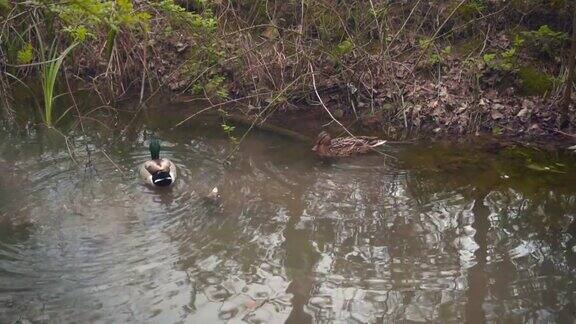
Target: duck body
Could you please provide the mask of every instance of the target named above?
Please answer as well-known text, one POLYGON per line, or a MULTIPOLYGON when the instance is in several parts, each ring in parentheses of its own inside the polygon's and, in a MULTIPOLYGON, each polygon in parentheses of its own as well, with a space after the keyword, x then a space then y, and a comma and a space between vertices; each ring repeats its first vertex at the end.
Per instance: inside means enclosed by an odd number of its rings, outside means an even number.
POLYGON ((219 191, 218 187, 214 187, 211 191, 206 197, 206 199, 216 204, 220 204, 221 202, 221 195, 219 191))
POLYGON ((150 185, 158 187, 167 187, 172 185, 175 181, 177 177, 177 168, 169 159, 161 158, 147 161, 141 164, 139 169, 140 175, 144 182, 150 185))
POLYGON ((142 163, 139 169, 140 176, 146 184, 156 187, 167 187, 172 185, 175 181, 177 177, 177 169, 175 164, 168 159, 159 157, 160 147, 159 141, 154 139, 150 143, 149 148, 151 155, 151 159, 142 163))
POLYGON ((327 132, 323 131, 318 136, 316 144, 312 150, 318 155, 325 158, 332 157, 343 157, 369 153, 375 148, 385 144, 387 142, 376 137, 365 136, 347 137, 343 137, 332 139, 330 135, 327 132))
POLYGON ((206 207, 210 208, 215 211, 220 213, 223 212, 223 207, 222 198, 220 193, 217 187, 214 187, 211 192, 207 195, 202 198, 203 202, 206 207))

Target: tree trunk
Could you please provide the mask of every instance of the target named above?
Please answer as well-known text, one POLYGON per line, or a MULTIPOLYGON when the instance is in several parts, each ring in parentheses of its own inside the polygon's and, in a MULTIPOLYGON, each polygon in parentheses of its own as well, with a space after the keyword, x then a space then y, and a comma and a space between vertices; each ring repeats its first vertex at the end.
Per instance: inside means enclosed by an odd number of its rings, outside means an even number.
POLYGON ((571 42, 571 47, 569 55, 568 66, 568 74, 567 78, 565 82, 565 89, 561 104, 562 111, 564 115, 567 115, 570 103, 571 103, 571 97, 574 80, 575 69, 576 65, 576 6, 574 6, 572 12, 573 10, 573 17, 572 26, 573 28, 571 42))

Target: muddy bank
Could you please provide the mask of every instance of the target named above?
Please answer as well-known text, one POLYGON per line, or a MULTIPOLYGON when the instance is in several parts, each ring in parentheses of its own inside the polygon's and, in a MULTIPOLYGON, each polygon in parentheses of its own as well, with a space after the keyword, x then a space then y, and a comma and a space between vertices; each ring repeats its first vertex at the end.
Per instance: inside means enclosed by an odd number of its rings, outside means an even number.
POLYGON ((162 113, 169 114, 173 120, 179 120, 173 125, 179 127, 195 119, 201 119, 209 115, 233 126, 239 126, 246 130, 251 128, 272 133, 291 138, 296 141, 312 144, 321 130, 327 130, 335 135, 345 135, 345 130, 332 119, 334 117, 351 132, 360 135, 371 135, 383 138, 393 143, 432 142, 459 145, 469 144, 481 150, 495 152, 508 147, 525 147, 549 151, 564 150, 570 148, 576 144, 576 136, 562 131, 553 131, 534 133, 526 132, 495 134, 489 131, 459 134, 448 129, 437 130, 430 127, 423 127, 416 131, 407 131, 403 128, 401 123, 381 123, 372 118, 366 118, 351 116, 336 117, 333 111, 331 117, 323 107, 314 106, 302 107, 298 109, 274 111, 263 117, 253 111, 242 109, 242 105, 238 105, 233 103, 216 106, 208 101, 200 101, 184 96, 172 97, 172 104, 169 109, 163 108, 162 113))
MULTIPOLYGON (((4 55, 0 60, 0 89, 3 99, 10 97, 10 90, 21 80, 39 80, 45 72, 43 58, 61 55, 62 63, 58 88, 46 90, 53 96, 38 95, 38 108, 47 114, 49 103, 62 104, 59 94, 75 88, 87 88, 97 93, 104 105, 110 105, 135 93, 139 101, 146 102, 166 91, 180 101, 207 99, 203 109, 220 109, 268 125, 276 125, 307 136, 341 123, 360 133, 372 133, 395 140, 422 138, 473 138, 478 135, 490 135, 500 139, 556 141, 574 143, 576 119, 574 92, 564 106, 560 104, 566 84, 573 85, 567 76, 573 32, 568 2, 540 4, 536 1, 517 1, 513 3, 450 1, 438 3, 411 1, 391 4, 387 1, 343 1, 337 6, 330 0, 308 3, 270 3, 261 0, 180 2, 128 1, 121 7, 109 2, 93 2, 96 11, 76 4, 57 3, 44 7, 10 1, 11 12, 1 12, 9 26, 2 36, 14 42, 2 43, 4 55), (42 39, 51 39, 60 36, 50 53, 42 39), (36 36, 26 32, 25 25, 37 25, 36 36), (101 17, 106 15, 114 17, 114 24, 101 17), (35 9, 39 15, 30 15, 35 9)), ((55 112, 55 119, 68 112, 82 118, 83 112, 63 108, 55 112)))

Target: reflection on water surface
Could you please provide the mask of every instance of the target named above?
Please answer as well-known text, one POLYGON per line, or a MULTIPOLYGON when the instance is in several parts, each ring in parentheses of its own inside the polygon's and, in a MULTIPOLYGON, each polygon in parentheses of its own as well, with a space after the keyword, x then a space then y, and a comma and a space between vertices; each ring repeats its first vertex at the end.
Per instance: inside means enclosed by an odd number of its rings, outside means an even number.
POLYGON ((568 157, 533 152, 520 148, 491 153, 482 150, 437 144, 398 145, 388 149, 397 161, 374 156, 325 163, 312 157, 308 147, 273 135, 255 132, 246 139, 230 165, 221 163, 234 148, 218 126, 204 121, 176 129, 161 126, 158 132, 164 143, 164 153, 180 166, 180 178, 172 190, 158 192, 141 185, 136 178, 136 165, 147 157, 144 130, 159 128, 153 116, 140 129, 121 137, 100 131, 77 137, 71 146, 78 164, 69 159, 67 146, 60 138, 39 131, 32 134, 3 133, 7 140, 0 143, 0 160, 4 167, 0 182, 0 318, 5 322, 132 322, 177 323, 246 322, 250 323, 375 322, 573 322, 575 314, 576 209, 575 160, 568 157), (216 184, 222 189, 223 209, 212 207, 201 198, 216 184), (122 172, 98 149, 103 146, 122 172))

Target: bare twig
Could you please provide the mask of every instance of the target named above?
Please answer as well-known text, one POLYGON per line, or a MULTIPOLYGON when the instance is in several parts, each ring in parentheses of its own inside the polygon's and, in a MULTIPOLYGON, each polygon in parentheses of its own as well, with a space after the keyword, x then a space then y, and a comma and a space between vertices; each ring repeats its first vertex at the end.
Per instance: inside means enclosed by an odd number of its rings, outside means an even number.
POLYGON ((430 41, 426 43, 414 65, 415 70, 418 65, 418 64, 426 53, 429 48, 432 44, 435 39, 442 29, 446 24, 453 16, 457 11, 467 0, 461 0, 458 4, 444 21, 437 29, 433 35, 430 41))
POLYGON ((121 167, 114 162, 106 152, 103 148, 100 151, 122 175, 123 176, 125 176, 125 174, 121 167))
MULTIPOLYGON (((313 66, 309 62, 310 73, 312 77, 313 88, 318 99, 324 109, 332 119, 335 122, 349 135, 355 139, 355 135, 350 132, 341 122, 336 119, 326 106, 323 101, 317 89, 313 66)), ((393 158, 393 157, 373 148, 371 149, 376 152, 385 156, 393 158)))
POLYGON ((572 100, 571 97, 573 86, 576 67, 576 5, 574 5, 573 14, 573 20, 572 22, 573 32, 571 40, 571 48, 569 53, 568 68, 568 75, 565 81, 565 88, 563 96, 560 105, 562 109, 563 114, 567 115, 568 109, 570 104, 572 100))
MULTIPOLYGON (((281 96, 293 85, 301 78, 302 78, 306 75, 301 75, 296 79, 289 84, 277 94, 269 104, 254 118, 254 122, 252 123, 248 129, 242 136, 235 147, 226 158, 225 161, 228 161, 234 154, 239 148, 239 147, 243 141, 258 121, 267 110, 272 107, 272 104, 281 96)), ((271 110, 273 111, 276 109, 274 108, 271 110)))

